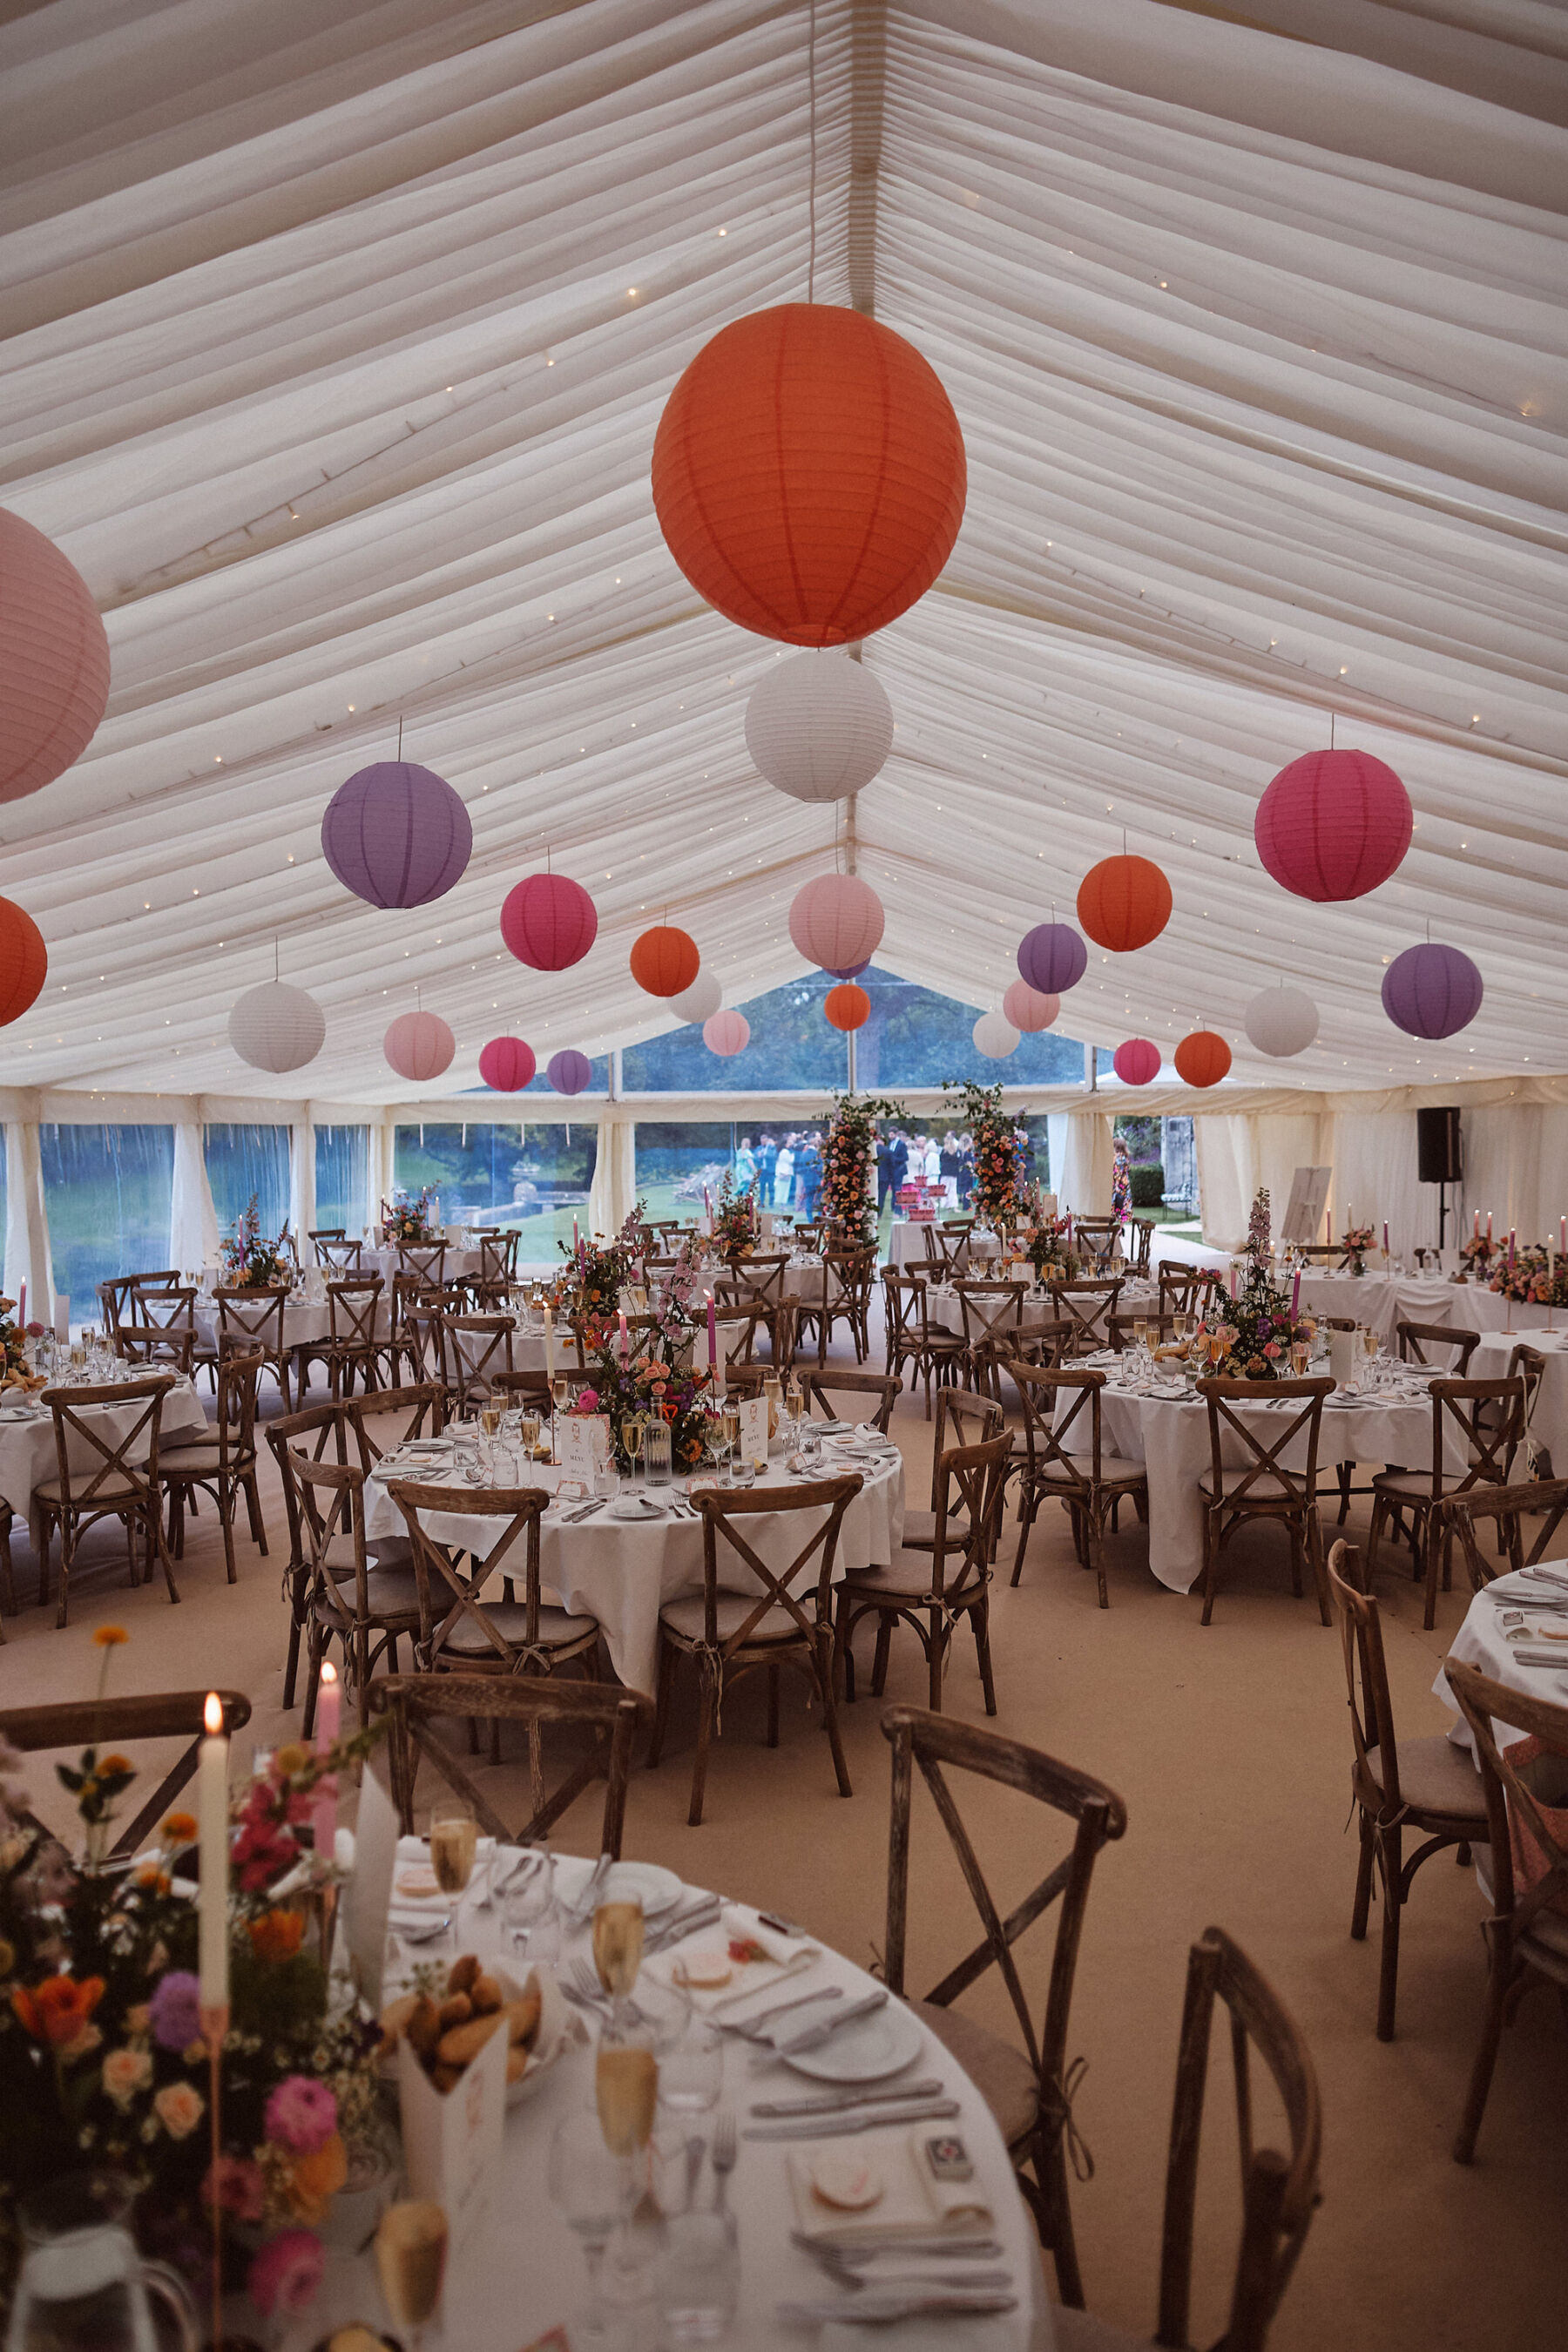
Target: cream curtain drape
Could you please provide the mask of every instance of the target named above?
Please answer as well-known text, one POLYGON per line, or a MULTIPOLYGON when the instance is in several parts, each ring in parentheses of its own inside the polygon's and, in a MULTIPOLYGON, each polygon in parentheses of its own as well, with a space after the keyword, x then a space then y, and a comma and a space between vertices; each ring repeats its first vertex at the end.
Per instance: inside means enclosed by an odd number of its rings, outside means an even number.
POLYGON ((1047 1124, 1051 1187, 1057 1196, 1058 1209, 1095 1217, 1110 1213, 1113 1179, 1113 1118, 1109 1109, 1048 1115, 1047 1124))
POLYGON ((303 1265, 310 1261, 310 1248, 306 1237, 316 1223, 315 1152, 315 1133, 313 1122, 308 1117, 292 1122, 290 1129, 289 1223, 303 1265))
POLYGON ((170 1265, 184 1271, 193 1271, 216 1263, 219 1245, 218 1220, 205 1165, 203 1127, 195 1122, 179 1121, 174 1129, 169 1255, 170 1265))
MULTIPOLYGON (((38 1125, 34 1121, 7 1121, 5 1125, 6 1207, 5 1242, 5 1280, 6 1295, 20 1305, 24 1283, 28 1319, 51 1322, 56 1313, 50 1242, 43 1184, 38 1125)), ((97 1302, 78 1302, 78 1320, 90 1320, 97 1302)))
POLYGON ((636 1205, 636 1130, 633 1119, 607 1114, 600 1118, 595 1164, 588 1207, 588 1225, 595 1235, 614 1235, 636 1205))

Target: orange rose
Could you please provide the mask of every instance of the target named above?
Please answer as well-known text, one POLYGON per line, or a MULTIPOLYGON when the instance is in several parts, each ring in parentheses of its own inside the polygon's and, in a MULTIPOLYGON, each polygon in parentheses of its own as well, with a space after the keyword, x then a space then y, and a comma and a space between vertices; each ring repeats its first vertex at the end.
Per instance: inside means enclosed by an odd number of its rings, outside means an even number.
POLYGON ((247 1923, 247 1932, 255 1956, 267 1964, 279 1964, 293 1958, 300 1951, 305 1927, 305 1915, 297 1911, 274 1909, 247 1923))
POLYGON ((342 2187, 347 2178, 346 2150, 341 2135, 334 2132, 316 2151, 293 2158, 285 2193, 291 2210, 307 2227, 317 2227, 324 2218, 332 2198, 342 2187))
POLYGON ((95 1977, 81 1980, 58 1974, 32 1990, 13 1986, 11 1997, 14 2011, 26 2030, 36 2039, 59 2049, 83 2035, 104 1990, 103 1979, 95 1977))
POLYGON ((187 1811, 176 1811, 171 1812, 162 1824, 161 1833, 169 1847, 184 1847, 195 1843, 198 1834, 198 1826, 195 1817, 187 1811))

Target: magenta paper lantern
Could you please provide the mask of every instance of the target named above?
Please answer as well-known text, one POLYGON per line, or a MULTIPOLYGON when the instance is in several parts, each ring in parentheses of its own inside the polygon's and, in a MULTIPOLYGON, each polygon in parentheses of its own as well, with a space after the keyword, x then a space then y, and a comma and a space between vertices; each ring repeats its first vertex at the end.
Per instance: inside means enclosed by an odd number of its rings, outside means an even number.
POLYGON ((576 1049, 564 1049, 551 1056, 546 1074, 551 1087, 560 1095, 577 1096, 588 1087, 592 1073, 588 1057, 576 1049))
POLYGON ((400 1076, 415 1083, 423 1083, 439 1076, 449 1066, 456 1054, 456 1041, 451 1028, 441 1017, 420 1010, 400 1015, 388 1026, 384 1042, 384 1058, 400 1076))
POLYGON ((321 823, 321 849, 335 877, 353 894, 374 907, 406 908, 426 904, 447 893, 465 873, 472 850, 472 827, 465 804, 457 791, 436 772, 415 762, 398 761, 374 763, 351 775, 330 800, 321 823))
POLYGON ((1382 1002, 1390 1019, 1400 1029, 1415 1037, 1431 1040, 1444 1039, 1468 1025, 1479 1009, 1485 989, 1480 972, 1469 956, 1449 945, 1425 941, 1398 954, 1384 973, 1382 984, 1382 1002))
POLYGON ((1077 983, 1087 968, 1088 951, 1081 936, 1071 926, 1054 922, 1035 927, 1020 943, 1016 958, 1019 973, 1026 985, 1040 994, 1058 996, 1077 983))
POLYGON ((790 906, 789 927, 792 940, 805 961, 835 974, 868 962, 880 943, 885 927, 884 910, 874 888, 857 876, 832 874, 820 876, 804 885, 790 906))
POLYGON ((1276 881, 1291 893, 1320 903, 1356 899, 1376 887, 1398 868, 1411 843, 1414 815, 1408 794, 1397 773, 1374 756, 1357 750, 1323 750, 1300 756, 1279 772, 1264 793, 1255 817, 1255 840, 1262 863, 1276 881))
POLYGON ((721 1057, 731 1057, 743 1050, 750 1041, 750 1026, 743 1015, 732 1009, 725 1009, 710 1016, 703 1025, 704 1042, 710 1051, 721 1057))
POLYGON ((529 1045, 517 1037, 507 1035, 489 1040, 481 1050, 479 1059, 479 1072, 482 1082, 495 1091, 508 1093, 521 1091, 529 1086, 536 1072, 536 1058, 529 1045))
POLYGON ((86 748, 103 716, 110 683, 110 653, 105 631, 89 586, 60 550, 42 532, 13 512, 0 509, 0 803, 15 800, 37 791, 68 770, 86 748))
POLYGON ((1152 1083, 1158 1075, 1161 1065, 1160 1050, 1150 1041, 1139 1037, 1125 1041, 1116 1048, 1112 1057, 1112 1066, 1117 1077, 1128 1087, 1142 1087, 1152 1083))
POLYGON ((593 946, 597 931, 597 913, 588 891, 566 877, 535 873, 515 886, 504 900, 500 926, 505 945, 519 961, 536 970, 560 971, 581 961, 593 946))
POLYGON ((1005 992, 1002 1007, 1003 1013, 1011 1025, 1026 1034, 1038 1034, 1048 1028, 1060 1013, 1058 995, 1040 992, 1020 979, 1012 982, 1005 992))

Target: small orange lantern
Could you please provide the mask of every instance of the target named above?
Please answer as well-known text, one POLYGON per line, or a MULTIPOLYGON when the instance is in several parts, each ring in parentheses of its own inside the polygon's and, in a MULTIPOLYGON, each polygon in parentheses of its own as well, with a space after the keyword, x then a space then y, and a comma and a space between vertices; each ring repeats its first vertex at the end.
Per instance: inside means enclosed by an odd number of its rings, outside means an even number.
POLYGON ((47 971, 47 953, 43 938, 34 919, 14 902, 0 898, 0 1025, 9 1024, 26 1013, 40 994, 47 971))
POLYGON ((1179 1076, 1188 1085, 1195 1088, 1206 1088, 1216 1084, 1226 1076, 1231 1066, 1232 1057, 1229 1046, 1216 1033, 1200 1029, 1187 1035, 1175 1049, 1174 1065, 1179 1076))
POLYGON ((700 952, 694 940, 682 929, 662 924, 646 930, 634 943, 629 958, 631 974, 639 988, 657 997, 668 999, 681 994, 696 982, 700 968, 700 952))
POLYGON ((835 986, 825 998, 824 1010, 826 1019, 837 1030, 847 1033, 860 1028, 869 1016, 870 1000, 867 992, 855 982, 846 982, 835 986))
POLYGON ((1149 944, 1164 928, 1172 912, 1173 898, 1169 881, 1159 866, 1142 856, 1125 854, 1103 859, 1087 874, 1078 894, 1077 909, 1082 931, 1102 947, 1118 953, 1130 952, 1149 944))

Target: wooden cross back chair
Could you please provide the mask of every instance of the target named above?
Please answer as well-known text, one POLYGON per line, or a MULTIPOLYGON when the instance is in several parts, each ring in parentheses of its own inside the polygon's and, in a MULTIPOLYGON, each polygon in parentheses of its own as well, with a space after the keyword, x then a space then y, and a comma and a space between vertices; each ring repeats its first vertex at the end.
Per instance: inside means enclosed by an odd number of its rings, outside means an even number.
POLYGON ((854 1630, 862 1618, 875 1616, 878 1629, 871 1685, 873 1696, 880 1696, 885 1687, 892 1635, 899 1623, 910 1625, 920 1641, 927 1663, 930 1708, 940 1713, 947 1660, 955 1631, 966 1619, 973 1633, 985 1710, 992 1717, 997 1712, 989 1639, 990 1565, 1003 1502, 1011 1440, 1005 1432, 972 1446, 952 1446, 937 1456, 935 1526, 931 1549, 903 1545, 890 1563, 849 1571, 837 1590, 836 1648, 848 1700, 855 1699, 854 1630))
POLYGON ((47 1392, 55 1438, 57 1473, 34 1489, 40 1523, 40 1604, 47 1600, 49 1542, 57 1530, 60 1538, 60 1576, 58 1627, 68 1623, 70 1580, 82 1538, 89 1528, 110 1517, 124 1523, 132 1582, 150 1580, 155 1562, 163 1567, 171 1603, 180 1599, 163 1532, 159 1466, 162 1407, 174 1381, 171 1373, 158 1375, 106 1385, 51 1388, 47 1392), (102 1408, 125 1408, 123 1433, 115 1436, 102 1408), (135 1547, 139 1536, 143 1545, 143 1566, 139 1575, 135 1547))
POLYGON ((1007 1278, 981 1278, 963 1276, 954 1286, 960 1305, 965 1356, 973 1386, 979 1388, 981 1369, 994 1378, 997 1348, 1008 1345, 1021 1328, 1025 1297, 1029 1286, 1026 1281, 1007 1278))
POLYGON ((289 1469, 294 1484, 309 1570, 304 1616, 307 1648, 307 1683, 303 1723, 304 1738, 311 1737, 322 1657, 334 1638, 342 1645, 345 1690, 355 1697, 362 1728, 369 1722, 371 1678, 379 1659, 396 1672, 398 1640, 406 1636, 411 1648, 421 1628, 420 1596, 415 1575, 405 1558, 386 1562, 366 1542, 364 1521, 366 1472, 359 1464, 329 1459, 289 1444, 289 1469))
POLYGON ((516 1228, 499 1234, 480 1234, 479 1244, 480 1261, 478 1278, 482 1285, 507 1286, 515 1280, 521 1234, 516 1228))
POLYGON ((312 1232, 309 1236, 313 1244, 317 1265, 327 1272, 357 1276, 362 1272, 363 1242, 357 1239, 351 1240, 342 1233, 312 1232))
POLYGON ((1054 1282, 1050 1285, 1056 1319, 1068 1323, 1073 1328, 1073 1354, 1097 1352, 1109 1345, 1110 1320, 1116 1312, 1123 1282, 1118 1277, 1084 1277, 1069 1281, 1054 1282))
MULTIPOLYGON (((202 1739, 205 1735, 205 1710, 208 1688, 198 1689, 0 1709, 0 1738, 22 1752, 119 1747, 150 1739, 185 1738, 189 1743, 150 1798, 108 1848, 109 1860, 130 1859, 165 1817, 196 1770, 202 1739)), ((219 1688, 225 1730, 231 1736, 250 1721, 252 1705, 245 1693, 219 1688)))
POLYGON ((223 1339, 250 1349, 259 1348, 275 1377, 286 1414, 291 1408, 289 1358, 284 1337, 285 1297, 279 1290, 259 1293, 220 1286, 214 1292, 218 1309, 220 1345, 223 1339))
MULTIPOLYGON (((1160 2272, 1159 2313, 1153 2345, 1189 2347, 1199 2158, 1215 2000, 1228 2010, 1233 2082, 1239 2146, 1243 2215, 1226 2326, 1214 2352, 1261 2352, 1299 2259, 1320 2197, 1321 2113, 1316 2074, 1302 2034, 1273 1989, 1241 1948, 1221 1928, 1211 1926, 1190 1949, 1167 2162, 1160 2272), (1289 2142, 1288 2154, 1255 2144, 1252 2053, 1256 2049, 1276 2089, 1289 2142)), ((1056 2313, 1058 2352, 1127 2352, 1152 2341, 1072 2310, 1056 2313)))
POLYGON ((1431 1466, 1423 1470, 1385 1469, 1373 1477, 1373 1504, 1366 1560, 1369 1586, 1375 1576, 1384 1528, 1401 1514, 1408 1515, 1415 1577, 1426 1579, 1425 1629, 1435 1626, 1439 1566, 1445 1591, 1451 1587, 1452 1528, 1440 1525, 1435 1506, 1479 1485, 1507 1487, 1510 1464, 1526 1433, 1529 1378, 1522 1374, 1513 1379, 1435 1379, 1430 1384, 1433 1420, 1431 1466), (1464 1470, 1446 1469, 1446 1439, 1452 1432, 1464 1470))
MULTIPOLYGON (((728 1366, 752 1366, 758 1333, 769 1328, 768 1311, 759 1300, 737 1300, 733 1295, 737 1286, 723 1281, 718 1286, 721 1293, 730 1292, 731 1297, 715 1307, 715 1322, 728 1366)), ((651 1317, 628 1319, 628 1328, 638 1325, 653 1328, 658 1318, 651 1317)), ((700 1351, 702 1343, 700 1332, 698 1344, 700 1351)))
POLYGON ((879 1434, 888 1435, 894 1403, 903 1386, 901 1380, 871 1371, 813 1368, 801 1376, 808 1413, 816 1407, 826 1421, 868 1419, 879 1434))
POLYGON ((786 1360, 780 1349, 786 1335, 783 1326, 793 1321, 792 1303, 785 1299, 785 1279, 789 1260, 787 1252, 732 1260, 728 1287, 733 1303, 757 1306, 768 1333, 773 1360, 776 1365, 786 1360))
POLYGON ((1536 1564, 1546 1559, 1568 1507, 1568 1478, 1534 1480, 1506 1486, 1479 1485, 1439 1503, 1433 1513, 1440 1538, 1447 1546, 1458 1540, 1473 1593, 1480 1592, 1500 1573, 1536 1564), (1499 1552, 1507 1556, 1509 1570, 1503 1571, 1483 1561, 1477 1538, 1477 1521, 1489 1518, 1497 1522, 1499 1552), (1523 1554, 1521 1521, 1526 1515, 1544 1514, 1544 1519, 1527 1557, 1523 1554))
POLYGON ((197 1334, 191 1330, 177 1328, 166 1331, 156 1328, 121 1326, 115 1339, 115 1351, 132 1376, 132 1370, 146 1373, 161 1371, 192 1377, 196 1364, 197 1334))
POLYGON ((1157 1267, 1158 1312, 1192 1315, 1197 1311, 1202 1296, 1216 1278, 1213 1274, 1182 1261, 1161 1259, 1157 1267))
POLYGON ((1106 1527, 1122 1500, 1131 1499, 1142 1517, 1147 1515, 1148 1484, 1145 1465, 1118 1456, 1105 1447, 1102 1430, 1103 1371, 1064 1365, 1051 1370, 1018 1363, 1012 1368, 1024 1412, 1025 1444, 1018 1509, 1019 1538, 1011 1582, 1018 1584, 1029 1537, 1043 1502, 1058 1500, 1068 1508, 1079 1564, 1096 1575, 1100 1607, 1110 1607, 1103 1549, 1106 1527))
MULTIPOLYGON (((339 1462, 348 1459, 349 1407, 335 1402, 301 1409, 294 1414, 276 1418, 266 1427, 267 1441, 278 1468, 285 1514, 289 1554, 281 1577, 283 1594, 290 1608, 290 1625, 285 1667, 282 1703, 286 1710, 294 1706, 299 1657, 309 1613, 310 1556, 289 1449, 297 1442, 315 1458, 323 1458, 331 1446, 339 1462)), ((339 1543, 339 1563, 343 1573, 353 1573, 352 1547, 339 1543)))
POLYGON ((1335 1387, 1331 1377, 1258 1383, 1242 1379, 1208 1378, 1196 1386, 1208 1409, 1211 1467, 1198 1486, 1205 1506, 1203 1625, 1210 1623, 1224 1547, 1248 1518, 1272 1518, 1284 1525, 1289 1539, 1293 1593, 1301 1597, 1303 1557, 1310 1561, 1322 1624, 1331 1622, 1321 1529, 1316 1496, 1317 1464, 1323 1402, 1335 1387), (1295 1412, 1271 1413, 1266 1428, 1257 1428, 1234 1409, 1242 1402, 1300 1407, 1295 1412), (1304 1440, 1307 1460, 1301 1472, 1292 1472, 1281 1458, 1292 1446, 1304 1440), (1242 1458, 1234 1469, 1224 1460, 1227 1437, 1242 1458))
POLYGON ((474 1313, 446 1317, 443 1324, 450 1378, 455 1384, 457 1412, 461 1418, 499 1401, 494 1387, 497 1373, 512 1371, 515 1326, 509 1314, 474 1313))
POLYGON ((970 1447, 989 1442, 1003 1433, 1005 1417, 1002 1405, 992 1394, 951 1386, 939 1389, 934 1430, 929 1508, 905 1510, 902 1538, 905 1550, 931 1550, 936 1539, 941 1485, 940 1464, 943 1454, 955 1447, 970 1447))
POLYGON ((768 1491, 701 1488, 693 1497, 703 1520, 703 1591, 665 1602, 658 1614, 660 1646, 658 1709, 648 1759, 651 1768, 661 1760, 676 1668, 681 1656, 692 1658, 699 1674, 699 1725, 689 1821, 693 1827, 701 1822, 711 1738, 721 1727, 725 1688, 742 1675, 764 1667, 768 1675, 768 1745, 778 1746, 780 1673, 784 1665, 804 1675, 821 1706, 840 1795, 852 1793, 838 1727, 834 1687, 833 1570, 845 1511, 863 1483, 858 1474, 835 1479, 768 1491), (788 1564, 777 1570, 754 1549, 743 1530, 748 1518, 771 1513, 787 1524, 766 1532, 781 1553, 799 1542, 788 1564), (721 1588, 722 1571, 742 1580, 740 1591, 721 1588))
POLYGON ((421 1760, 428 1761, 442 1780, 470 1806, 482 1832, 509 1845, 538 1842, 596 1777, 606 1780, 605 1805, 597 1851, 620 1859, 629 1771, 637 1736, 650 1729, 655 1707, 648 1696, 616 1685, 578 1681, 442 1674, 384 1676, 372 1686, 372 1707, 389 1717, 388 1762, 393 1799, 404 1834, 414 1832, 416 1776, 421 1760), (439 1731, 441 1725, 461 1719, 497 1727, 508 1721, 523 1727, 530 1748, 530 1818, 511 1828, 439 1731), (586 1734, 589 1752, 548 1796, 544 1792, 542 1738, 546 1726, 586 1734))
POLYGON ((195 1318, 195 1288, 161 1282, 153 1287, 138 1282, 130 1292, 131 1327, 121 1330, 121 1354, 134 1353, 150 1365, 161 1357, 172 1367, 189 1376, 198 1340, 195 1318))
POLYGON ((1489 1959, 1481 2034, 1453 2153, 1461 2164, 1472 2162, 1503 2029, 1511 2021, 1525 1992, 1542 1983, 1553 1984, 1568 2008, 1568 1707, 1525 1694, 1484 1675, 1471 1664, 1449 1657, 1444 1670, 1469 1729, 1480 1772, 1489 1828, 1488 1871, 1491 1915, 1481 1923, 1489 1959), (1521 1737, 1503 1746, 1496 1738, 1499 1725, 1521 1737))
MULTIPOLYGON (((372 1391, 344 1402, 343 1420, 346 1430, 353 1436, 361 1467, 368 1474, 386 1453, 412 1439, 439 1435, 447 1419, 447 1394, 438 1383, 425 1382, 372 1391), (394 1417, 394 1426, 385 1425, 394 1417)), ((390 1545, 406 1557, 405 1538, 369 1538, 372 1549, 384 1551, 390 1545)))
POLYGON ((835 1327, 841 1322, 847 1325, 858 1364, 865 1364, 869 1353, 868 1308, 877 1274, 876 1251, 871 1246, 830 1246, 824 1251, 824 1293, 819 1317, 819 1361, 825 1361, 835 1327))
POLYGON ((1428 1348, 1440 1348, 1447 1351, 1440 1368, 1448 1377, 1466 1377, 1471 1357, 1479 1341, 1480 1333, 1441 1324, 1400 1319, 1395 1325, 1395 1338, 1399 1360, 1431 1369, 1436 1360, 1426 1352, 1428 1348))
POLYGON ((1073 1233, 1075 1244, 1080 1244, 1091 1259, 1097 1275, 1110 1274, 1119 1254, 1121 1239, 1121 1224, 1118 1218, 1111 1216, 1094 1218, 1074 1217, 1073 1233))
POLYGON ((900 1372, 905 1361, 912 1362, 925 1390, 924 1418, 931 1420, 932 1381, 936 1382, 939 1400, 944 1387, 961 1381, 966 1349, 961 1333, 949 1330, 931 1319, 926 1276, 889 1271, 883 1276, 889 1352, 888 1372, 900 1372))
POLYGON ((958 1217, 933 1222, 925 1228, 925 1256, 929 1263, 950 1274, 963 1272, 970 1264, 971 1240, 976 1223, 976 1219, 958 1217))
POLYGON ((398 1272, 410 1275, 428 1288, 442 1288, 445 1284, 447 1244, 443 1240, 433 1243, 420 1244, 399 1242, 396 1245, 398 1272))
POLYGON ((256 1416, 259 1377, 264 1360, 259 1350, 234 1349, 226 1351, 218 1361, 216 1418, 205 1436, 161 1446, 158 1479, 169 1506, 169 1538, 175 1559, 184 1557, 184 1517, 188 1501, 194 1516, 196 1492, 207 1493, 216 1507, 223 1538, 227 1582, 237 1582, 233 1533, 240 1501, 244 1500, 251 1540, 265 1558, 268 1550, 258 1490, 256 1416))
POLYGON ((1070 2146, 1080 2179, 1091 2172, 1071 2110, 1084 2063, 1068 2061, 1068 2026, 1079 1947, 1095 1864, 1103 1844, 1126 1832, 1126 1805, 1110 1788, 1072 1767, 1002 1735, 903 1706, 886 1710, 881 1727, 892 1748, 889 1853, 884 1971, 889 1991, 907 2001, 981 2089, 1012 2157, 1019 2189, 1034 2215, 1041 2243, 1053 2252, 1063 2305, 1082 2306, 1083 2295, 1068 2190, 1066 2149, 1070 2146), (982 1940, 921 2000, 906 1992, 913 1770, 917 1764, 949 1838, 983 1929, 982 1940), (1016 1792, 1071 1823, 1071 1846, 1037 1885, 1004 1916, 992 1894, 947 1778, 948 1768, 1016 1792), (1043 2020, 1037 2029, 1013 1957, 1018 1939, 1056 1906, 1055 1941, 1043 2020), (1004 1982, 1024 2049, 952 2007, 956 1998, 994 1967, 1004 1982))
POLYGON ((1384 1906, 1376 2033, 1384 2042, 1394 2038, 1401 1916, 1417 1871, 1435 1853, 1455 1846, 1460 1867, 1469 1864, 1471 1845, 1485 1845, 1489 1835, 1483 1792, 1471 1757, 1442 1734, 1400 1741, 1395 1732, 1377 1601, 1363 1590, 1360 1555, 1342 1540, 1333 1545, 1328 1562, 1330 1589, 1338 1612, 1352 1738, 1352 1791, 1358 1816, 1360 1849, 1351 1929, 1352 1939, 1364 1940, 1374 1881, 1384 1906), (1403 1842, 1406 1830, 1426 1840, 1405 1860, 1403 1842))
POLYGON ((1133 1250, 1129 1270, 1135 1277, 1147 1278, 1150 1273, 1152 1244, 1156 1227, 1153 1220, 1134 1215, 1130 1218, 1128 1232, 1133 1244, 1133 1250))
POLYGON ((380 1329, 384 1288, 382 1277, 353 1273, 327 1283, 330 1330, 326 1351, 331 1391, 335 1398, 352 1393, 356 1372, 363 1388, 369 1391, 380 1384, 381 1367, 390 1355, 390 1337, 380 1329))

